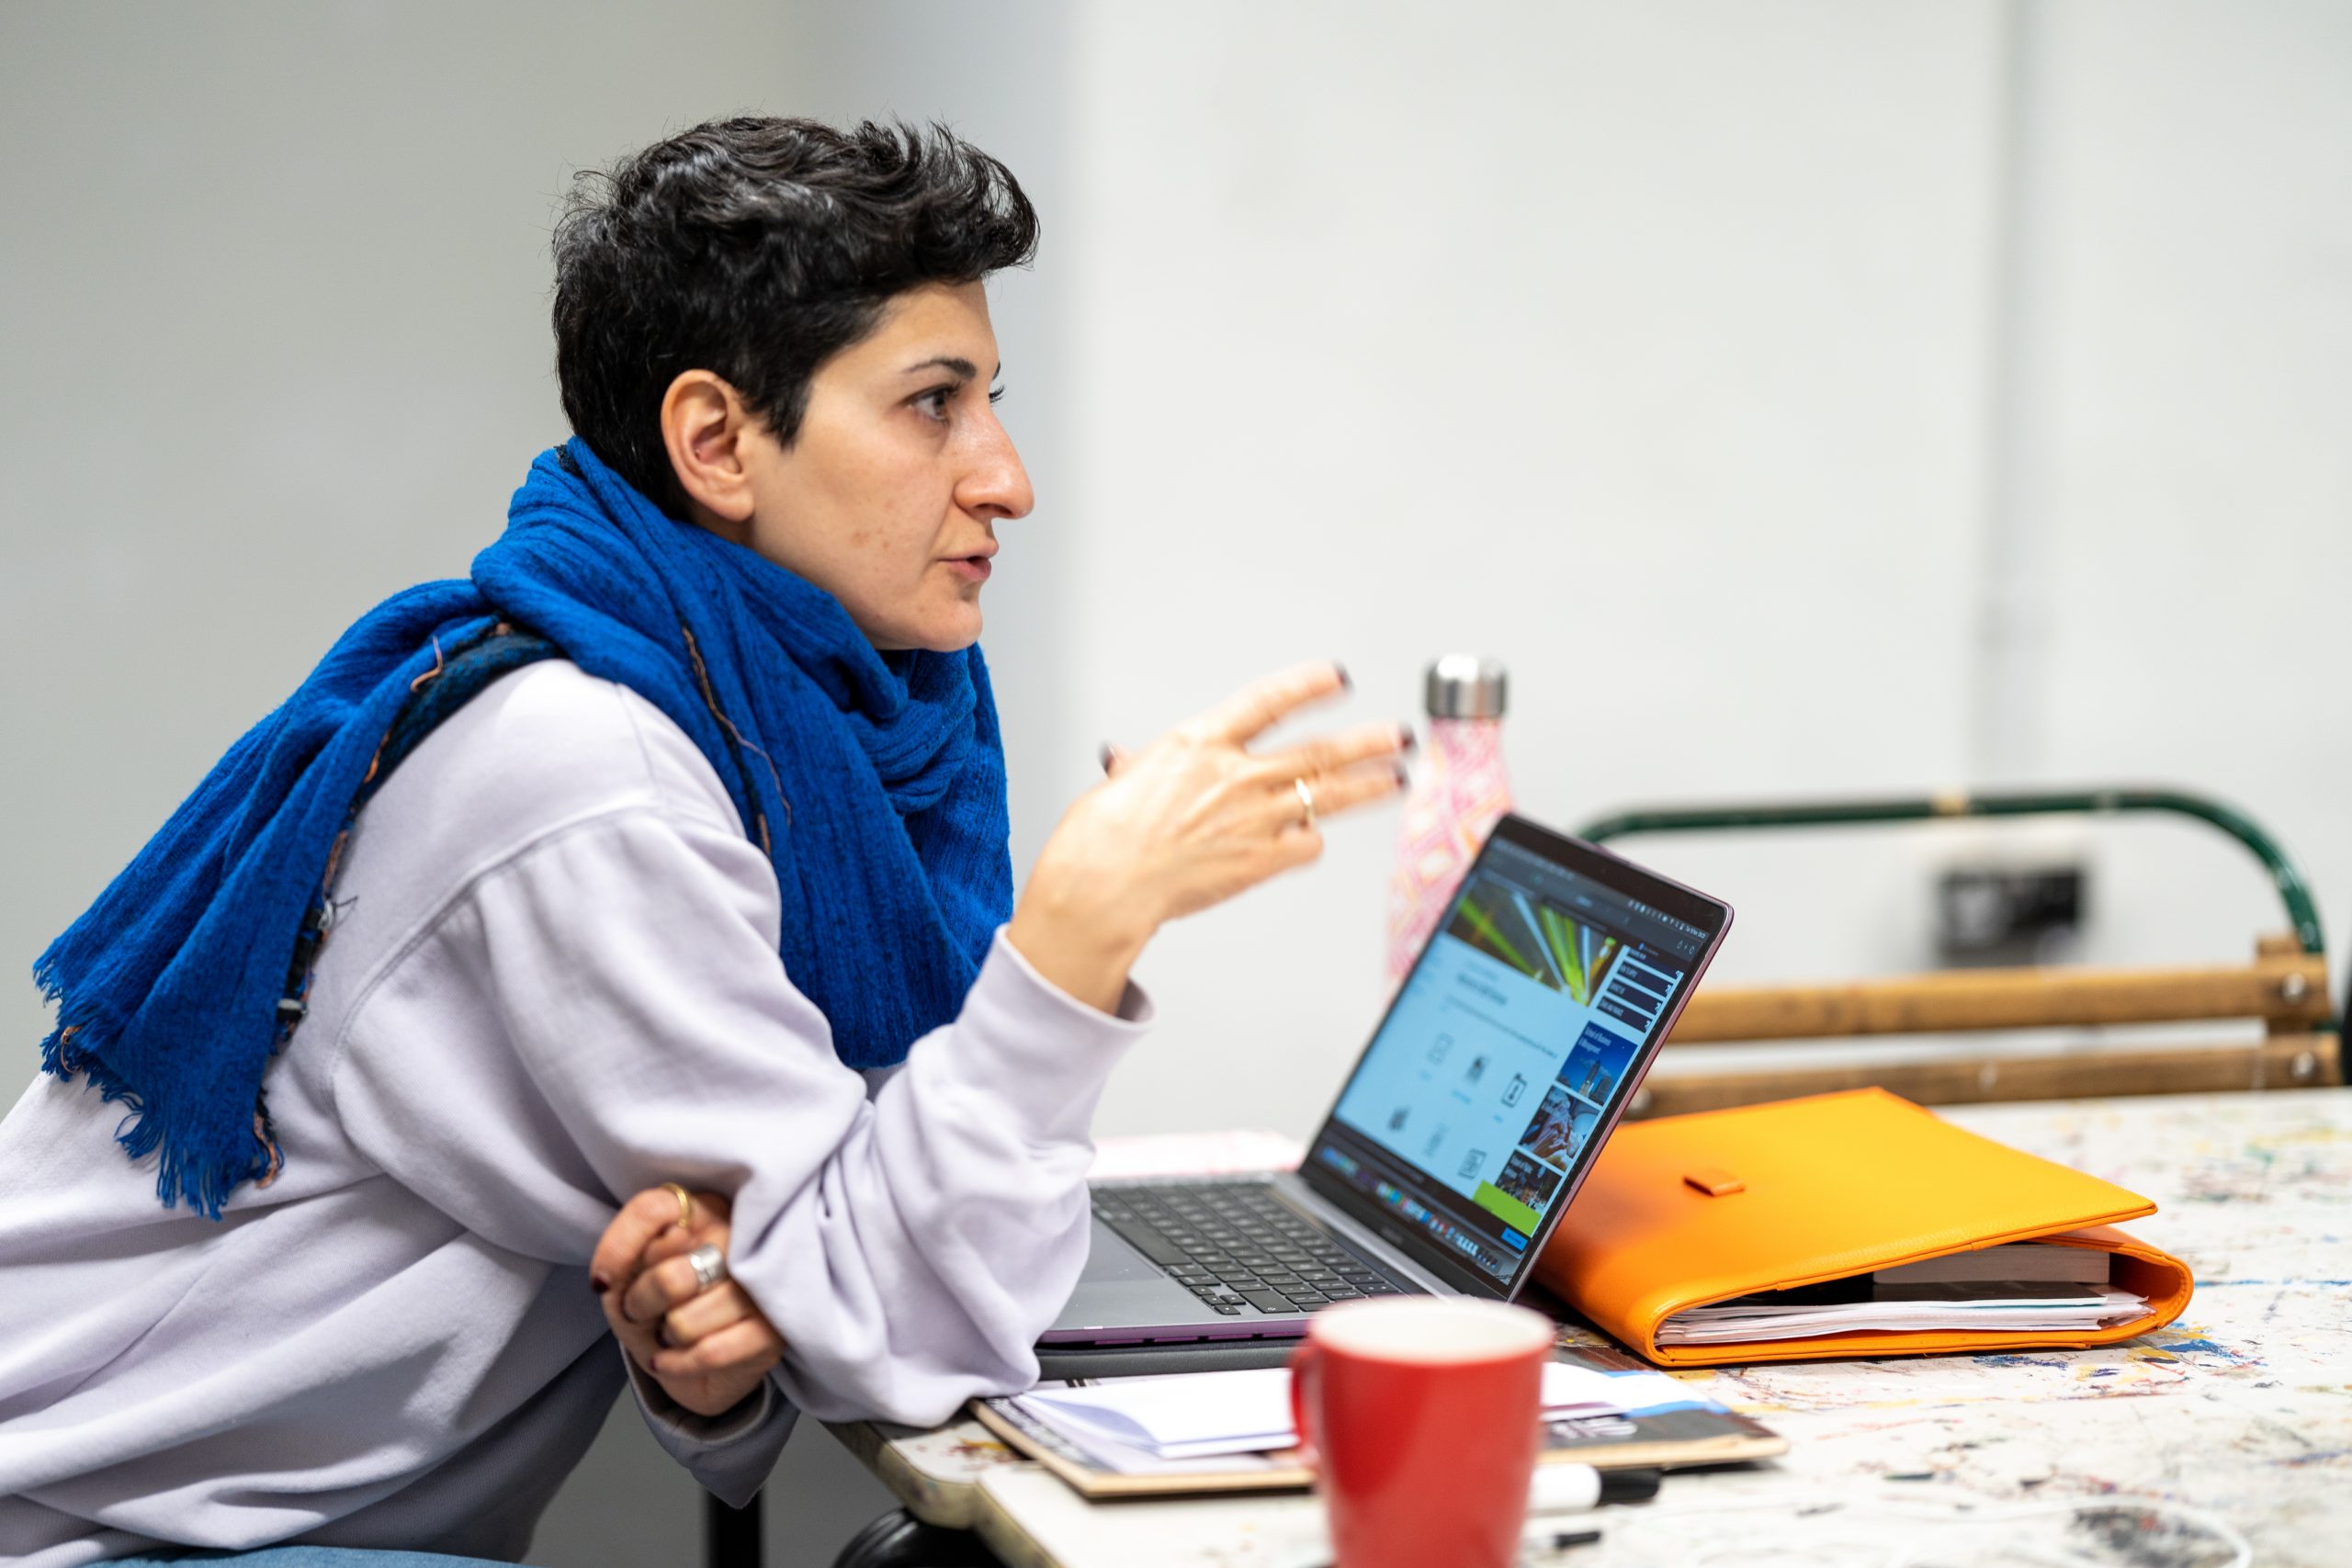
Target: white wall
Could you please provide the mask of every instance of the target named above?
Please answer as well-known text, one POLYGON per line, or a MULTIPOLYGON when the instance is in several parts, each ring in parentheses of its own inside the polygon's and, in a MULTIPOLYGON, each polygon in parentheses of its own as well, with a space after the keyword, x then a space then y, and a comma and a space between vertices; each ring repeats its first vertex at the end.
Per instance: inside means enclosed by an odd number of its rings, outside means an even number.
MULTIPOLYGON (((2352 875, 2341 599, 2350 502, 2344 168, 2352 165, 2352 13, 2328 6, 1683 4, 1447 12, 1413 5, 1089 8, 1076 50, 1072 423, 1080 520, 1070 609, 1079 730, 1139 736, 1263 666, 1335 653, 1355 667, 1359 714, 1409 713, 1422 660, 1457 647, 1504 656, 1517 680, 1508 747, 1524 807, 1565 824, 1632 801, 1916 792, 1954 784, 2158 778, 2236 796, 2299 849, 2343 931, 2352 875), (1996 529, 2021 533, 2034 605, 2024 746, 1986 756, 1970 718, 1988 677, 1980 619, 1996 529), (1994 487, 2007 387, 2018 399, 2016 495, 1994 487), (2025 201, 1999 187, 2011 134, 2025 201)), ((1339 826, 1322 869, 1167 936, 1146 964, 1168 1021, 1114 1088, 1102 1122, 1121 1131, 1250 1119, 1309 1129, 1374 1012, 1386 822, 1339 826)), ((1928 965, 1931 874, 1961 851, 2054 840, 1921 832, 1628 845, 1735 901, 1743 918, 1719 974, 1793 979, 1928 965)), ((2281 918, 2253 863, 2197 829, 2063 829, 2095 872, 2091 957, 2233 959, 2281 918)))
MULTIPOLYGON (((1413 716, 1422 661, 1454 647, 1499 654, 1515 672, 1508 750, 1525 808, 1568 824, 1625 800, 1916 789, 1959 774, 1980 483, 1996 37, 1989 6, 1677 5, 1529 7, 1469 22, 1415 6, 1091 9, 1080 51, 1075 384, 1081 531, 1072 612, 1082 724, 1137 735, 1266 665, 1331 653, 1351 661, 1364 714, 1413 716)), ((1294 1132, 1312 1125, 1374 1012, 1388 820, 1335 826, 1326 866, 1169 936, 1147 962, 1168 1022, 1113 1089, 1106 1124, 1174 1126, 1246 1112, 1294 1132)), ((1655 852, 1742 908, 1726 973, 1893 967, 1912 958, 1928 908, 1912 858, 1866 840, 1818 868, 1659 840, 1655 852)))
MULTIPOLYGON (((2049 777, 2156 777, 2192 783, 2238 800, 2280 835, 2319 888, 2342 1001, 2345 949, 2352 934, 2352 8, 2332 3, 2077 3, 2050 12, 2045 208, 2038 218, 2037 277, 2047 299, 2034 515, 2047 571, 2049 651, 2039 772, 2049 777)), ((2188 828, 2116 834, 2097 863, 2104 881, 2089 955, 2104 959, 2192 958, 2241 952, 2245 931, 2278 926, 2277 900, 2234 852, 2188 828)))

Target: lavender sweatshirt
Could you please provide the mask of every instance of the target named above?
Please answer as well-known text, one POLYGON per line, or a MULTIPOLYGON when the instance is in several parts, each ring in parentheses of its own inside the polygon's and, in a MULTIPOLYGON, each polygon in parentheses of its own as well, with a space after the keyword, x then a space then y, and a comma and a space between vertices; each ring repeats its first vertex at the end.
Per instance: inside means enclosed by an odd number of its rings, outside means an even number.
POLYGON ((1036 1373, 1031 1345, 1062 1304, 1085 1258, 1089 1122, 1106 1077, 1149 1010, 1133 991, 1114 1019, 1051 987, 1000 937, 957 1020, 920 1041, 901 1068, 861 1076, 833 1056, 825 1021, 781 968, 775 879, 704 758, 675 726, 627 689, 550 661, 498 682, 425 741, 368 807, 355 831, 306 1021, 265 1082, 287 1164, 271 1186, 241 1190, 219 1224, 158 1206, 151 1165, 132 1166, 111 1139, 124 1111, 80 1084, 39 1078, 0 1127, 0 1562, 58 1568, 176 1544, 236 1550, 288 1540, 519 1558, 539 1512, 591 1441, 627 1373, 586 1281, 585 1263, 620 1199, 671 1179, 735 1197, 730 1266, 790 1347, 767 1385, 729 1416, 704 1422, 639 1385, 655 1435, 715 1493, 739 1503, 763 1480, 797 1415, 934 1424, 970 1395, 1024 1387, 1036 1373))

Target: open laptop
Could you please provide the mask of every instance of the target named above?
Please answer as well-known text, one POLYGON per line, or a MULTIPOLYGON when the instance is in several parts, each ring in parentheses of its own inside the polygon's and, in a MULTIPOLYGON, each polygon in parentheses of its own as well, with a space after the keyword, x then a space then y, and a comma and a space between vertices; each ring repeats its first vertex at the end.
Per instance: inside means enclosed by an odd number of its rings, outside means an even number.
POLYGON ((1091 1257, 1067 1308, 1041 1341, 1041 1350, 1295 1337, 1313 1311, 1332 1302, 1394 1292, 1514 1298, 1728 929, 1731 908, 1589 844, 1510 816, 1498 823, 1359 1059, 1298 1170, 1266 1176, 1096 1182, 1091 1257))

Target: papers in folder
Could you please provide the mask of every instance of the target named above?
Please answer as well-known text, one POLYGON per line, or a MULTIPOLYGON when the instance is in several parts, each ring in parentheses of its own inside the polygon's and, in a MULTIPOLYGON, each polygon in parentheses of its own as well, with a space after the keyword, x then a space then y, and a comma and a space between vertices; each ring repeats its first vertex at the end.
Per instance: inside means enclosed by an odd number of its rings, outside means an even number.
POLYGON ((2142 1295, 2098 1285, 2026 1280, 1953 1281, 1892 1285, 1862 1281, 1836 1281, 1828 1288, 1765 1292, 1675 1314, 1657 1329, 1657 1343, 1692 1345, 1798 1338, 1858 1332, 1961 1331, 1974 1332, 2090 1331, 2146 1314, 2149 1303, 2142 1295))
MULTIPOLYGON (((1196 1461, 1295 1448, 1297 1438, 1292 1426, 1286 1368, 1120 1379, 1100 1383, 1045 1384, 1010 1401, 1021 1413, 1051 1428, 1104 1468, 1135 1474, 1178 1472, 1196 1461)), ((1685 1388, 1658 1372, 1609 1373, 1553 1361, 1544 1367, 1542 1399, 1544 1419, 1550 1421, 1618 1416, 1633 1409, 1688 1400, 1685 1388)), ((1227 1460, 1210 1468, 1230 1468, 1227 1460)))

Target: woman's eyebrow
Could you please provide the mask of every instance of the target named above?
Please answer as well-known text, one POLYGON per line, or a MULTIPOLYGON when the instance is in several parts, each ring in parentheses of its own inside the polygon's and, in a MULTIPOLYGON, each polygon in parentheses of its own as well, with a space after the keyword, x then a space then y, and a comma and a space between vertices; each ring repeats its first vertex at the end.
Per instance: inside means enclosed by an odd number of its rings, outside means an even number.
MULTIPOLYGON (((969 360, 955 355, 939 355, 909 366, 902 371, 902 375, 910 375, 933 368, 944 368, 965 379, 971 379, 977 375, 977 367, 969 360)), ((1001 363, 991 378, 1001 373, 1001 363)))

